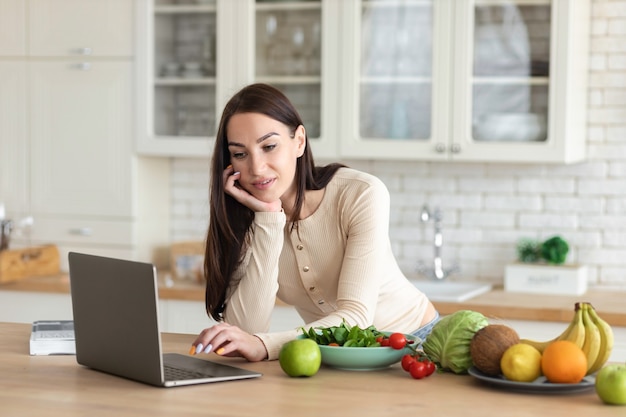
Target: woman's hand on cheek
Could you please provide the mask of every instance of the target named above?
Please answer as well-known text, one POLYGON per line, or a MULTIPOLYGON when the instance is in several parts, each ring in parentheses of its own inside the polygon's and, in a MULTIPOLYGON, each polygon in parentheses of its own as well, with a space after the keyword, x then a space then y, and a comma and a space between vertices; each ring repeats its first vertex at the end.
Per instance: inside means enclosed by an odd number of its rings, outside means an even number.
POLYGON ((240 186, 237 182, 241 176, 241 172, 235 172, 231 164, 229 165, 224 172, 224 188, 226 193, 230 195, 241 204, 256 212, 274 212, 281 211, 282 207, 280 200, 270 203, 262 202, 240 186))
POLYGON ((259 338, 244 331, 235 326, 232 326, 225 323, 220 323, 203 330, 193 343, 190 349, 189 354, 193 355, 201 353, 209 353, 214 352, 220 356, 237 357, 243 357, 252 362, 263 360, 267 358, 267 351, 263 343, 259 338))

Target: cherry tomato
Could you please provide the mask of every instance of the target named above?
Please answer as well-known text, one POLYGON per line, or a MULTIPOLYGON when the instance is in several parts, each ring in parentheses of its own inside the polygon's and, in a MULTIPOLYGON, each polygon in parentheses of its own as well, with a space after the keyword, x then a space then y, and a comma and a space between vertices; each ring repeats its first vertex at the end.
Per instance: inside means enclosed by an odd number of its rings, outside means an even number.
POLYGON ((410 375, 415 379, 421 379, 427 376, 427 372, 426 365, 424 362, 420 361, 416 361, 410 365, 409 370, 410 375))
POLYGON ((424 362, 426 367, 426 376, 430 376, 431 375, 435 372, 436 368, 436 367, 435 363, 429 360, 425 360, 424 362))
POLYGON ((390 345, 390 339, 388 338, 384 338, 380 341, 380 345, 383 347, 391 346, 390 345))
POLYGON ((406 339, 405 335, 401 333, 393 333, 389 336, 390 346, 394 349, 399 350, 404 348, 405 347, 407 342, 406 339))
POLYGON ((403 369, 408 372, 409 372, 410 365, 415 362, 416 362, 416 358, 410 354, 405 354, 402 358, 401 364, 403 369))

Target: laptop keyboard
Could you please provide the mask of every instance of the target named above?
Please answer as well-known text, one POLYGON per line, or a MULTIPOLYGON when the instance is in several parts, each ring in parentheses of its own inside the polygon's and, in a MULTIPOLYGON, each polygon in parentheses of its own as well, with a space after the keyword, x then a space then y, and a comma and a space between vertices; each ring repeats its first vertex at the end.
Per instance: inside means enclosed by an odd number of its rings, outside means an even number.
POLYGON ((186 380, 203 378, 212 377, 209 375, 185 369, 176 368, 168 365, 164 365, 165 380, 167 381, 186 380))

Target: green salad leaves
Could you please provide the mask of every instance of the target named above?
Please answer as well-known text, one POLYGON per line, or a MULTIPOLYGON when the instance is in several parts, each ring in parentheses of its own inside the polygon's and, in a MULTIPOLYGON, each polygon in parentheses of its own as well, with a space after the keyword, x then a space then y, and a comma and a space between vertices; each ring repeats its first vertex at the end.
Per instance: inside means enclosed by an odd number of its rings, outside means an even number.
POLYGON ((363 330, 357 326, 350 326, 344 321, 338 326, 310 328, 308 331, 301 327, 304 336, 315 341, 320 345, 336 344, 340 346, 349 347, 379 347, 382 345, 376 340, 385 334, 380 332, 373 325, 363 330))

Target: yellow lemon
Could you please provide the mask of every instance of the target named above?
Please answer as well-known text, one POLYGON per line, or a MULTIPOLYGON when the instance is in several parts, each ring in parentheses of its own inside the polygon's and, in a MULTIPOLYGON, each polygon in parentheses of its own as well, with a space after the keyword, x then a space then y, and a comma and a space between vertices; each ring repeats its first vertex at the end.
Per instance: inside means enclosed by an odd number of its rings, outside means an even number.
POLYGON ((500 364, 503 375, 509 380, 519 382, 531 382, 538 378, 541 374, 541 354, 535 347, 522 343, 518 343, 509 347, 502 356, 500 364))

